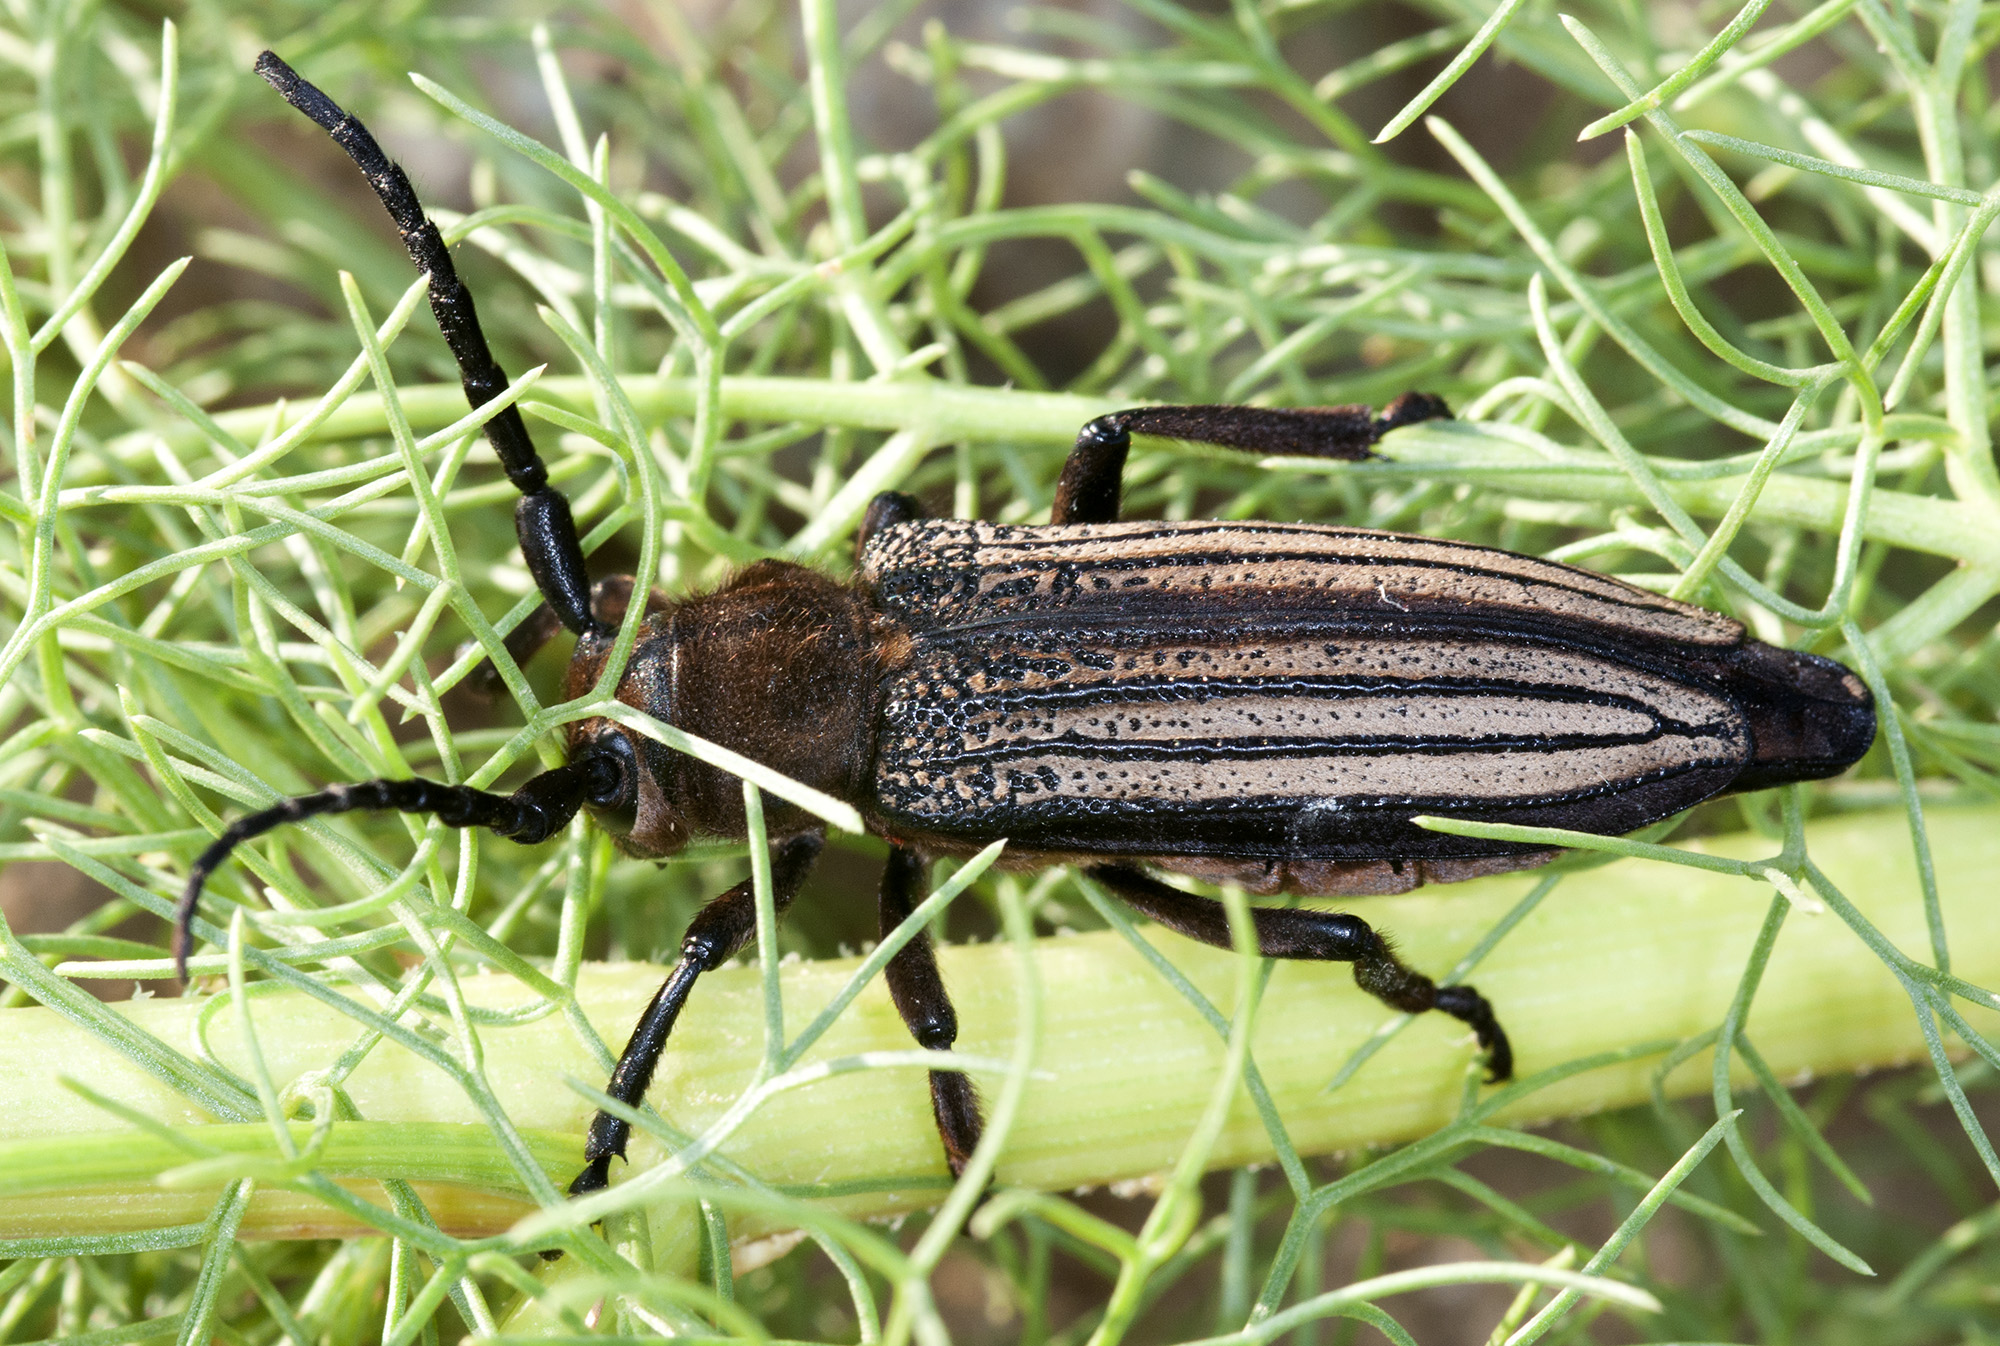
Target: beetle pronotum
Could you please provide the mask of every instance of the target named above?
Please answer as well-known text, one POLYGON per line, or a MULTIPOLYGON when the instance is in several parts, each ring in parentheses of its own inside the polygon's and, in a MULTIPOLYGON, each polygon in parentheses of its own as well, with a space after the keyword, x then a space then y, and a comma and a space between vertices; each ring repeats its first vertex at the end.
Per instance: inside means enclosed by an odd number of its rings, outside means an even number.
MULTIPOLYGON (((1063 470, 1047 527, 926 519, 911 497, 886 492, 867 511, 851 585, 775 559, 752 564, 714 592, 675 599, 651 592, 619 699, 854 804, 891 847, 879 894, 884 933, 907 917, 931 858, 967 855, 1004 836, 1014 865, 1075 864, 1142 913, 1195 940, 1229 944, 1222 905, 1161 883, 1148 868, 1239 884, 1258 894, 1351 895, 1391 892, 1546 862, 1547 848, 1425 831, 1417 814, 1623 834, 1718 794, 1837 774, 1868 749, 1876 724, 1867 688, 1838 662, 1749 640, 1737 622, 1594 573, 1502 551, 1405 535, 1303 524, 1118 521, 1122 467, 1135 432, 1247 451, 1359 460, 1391 428, 1449 414, 1439 399, 1408 393, 1376 417, 1366 408, 1145 407, 1085 425, 1063 470)), ((359 809, 402 810, 537 843, 587 809, 634 856, 666 857, 698 833, 744 836, 744 801, 733 777, 605 719, 570 724, 567 762, 506 795, 421 780, 372 780, 293 799, 233 822, 193 865, 180 907, 179 959, 204 881, 236 845, 288 821, 359 809)), ((519 654, 565 627, 578 638, 567 681, 573 696, 597 681, 633 593, 632 579, 589 580, 571 514, 511 406, 488 422, 488 438, 520 495, 516 532, 547 611, 509 642, 519 654)), ((430 302, 476 407, 505 386, 442 241, 404 176, 357 121, 267 51, 257 69, 288 101, 329 131, 369 178, 430 285, 430 302)), ((1494 1081, 1511 1074, 1510 1044, 1483 996, 1410 970, 1360 918, 1321 910, 1255 908, 1254 933, 1266 956, 1351 962, 1360 987, 1399 1010, 1441 1010, 1473 1028, 1494 1081)), ((744 946, 756 924, 748 880, 702 908, 683 937, 681 957, 637 1026, 608 1090, 636 1107, 695 981, 744 946)), ((940 1051, 955 1041, 956 1023, 927 938, 918 935, 886 967, 890 994, 919 1045, 940 1051)), ((770 808, 772 883, 780 912, 797 896, 823 844, 810 816, 784 803, 770 808)), ((962 1073, 932 1071, 933 1110, 950 1168, 959 1172, 979 1138, 979 1101, 962 1073)), ((603 1187, 629 1126, 599 1112, 572 1193, 603 1187)))

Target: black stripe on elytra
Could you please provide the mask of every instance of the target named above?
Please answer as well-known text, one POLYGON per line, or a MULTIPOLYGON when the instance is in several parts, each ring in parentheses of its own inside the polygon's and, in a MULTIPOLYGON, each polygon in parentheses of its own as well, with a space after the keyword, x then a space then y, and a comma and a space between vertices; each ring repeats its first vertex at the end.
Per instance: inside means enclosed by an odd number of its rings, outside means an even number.
MULTIPOLYGON (((1277 524, 1211 524, 1183 524, 1111 536, 1041 536, 1045 532, 1058 532, 1058 526, 1025 526, 1019 541, 988 538, 960 545, 973 554, 962 565, 1006 574, 1061 564, 1099 568, 1126 566, 1179 566, 1183 564, 1250 564, 1280 560, 1308 560, 1341 566, 1400 564, 1454 568, 1447 560, 1312 550, 1272 552, 1242 552, 1225 548, 1220 552, 1167 552, 1153 556, 1065 561, 1063 557, 980 560, 977 553, 986 548, 1011 548, 1033 552, 1059 552, 1207 536, 1242 538, 1245 534, 1425 546, 1525 561, 1539 569, 1533 574, 1475 566, 1455 566, 1460 574, 1480 574, 1528 584, 1548 584, 1574 592, 1586 592, 1558 582, 1563 574, 1578 574, 1577 567, 1478 544, 1361 528, 1330 528, 1277 524), (1553 573, 1555 578, 1542 578, 1542 570, 1553 573)), ((1682 617, 1681 608, 1643 589, 1617 596, 1635 608, 1682 617)), ((1624 581, 1586 569, 1582 573, 1622 589, 1624 581)), ((922 568, 936 556, 910 561, 910 568, 922 568)), ((1609 603, 1617 600, 1597 593, 1609 603)))
POLYGON ((1150 610, 1135 601, 1132 610, 1115 614, 1092 610, 1010 614, 917 631, 919 661, 936 654, 962 657, 967 650, 989 659, 1052 659, 1086 663, 1085 655, 1119 660, 1167 645, 1222 650, 1255 648, 1260 643, 1322 644, 1328 655, 1343 656, 1336 644, 1359 637, 1385 647, 1395 642, 1489 641, 1499 646, 1523 646, 1593 659, 1670 684, 1729 698, 1713 677, 1689 669, 1690 647, 1723 658, 1740 645, 1712 647, 1639 631, 1622 632, 1569 618, 1548 618, 1529 608, 1505 612, 1423 610, 1394 614, 1343 612, 1325 607, 1310 609, 1227 608, 1217 605, 1195 614, 1182 603, 1150 610), (989 653, 999 641, 1014 641, 1004 656, 989 653))
MULTIPOLYGON (((1135 587, 1108 583, 1102 590, 1086 581, 1089 573, 1126 574, 1136 578, 1139 573, 1164 569, 1221 571, 1304 563, 1360 569, 1391 566, 1447 572, 1458 577, 1494 580, 1529 587, 1541 587, 1598 603, 1641 612, 1685 618, 1689 615, 1668 607, 1638 601, 1639 594, 1608 594, 1565 582, 1562 575, 1529 575, 1456 563, 1449 560, 1407 556, 1380 556, 1272 551, 1249 556, 1224 552, 1177 553, 1157 557, 1095 558, 1088 563, 1018 562, 972 566, 980 576, 1013 576, 1012 584, 1049 574, 1067 566, 1077 573, 1066 577, 1060 593, 1130 592, 1135 587)), ((1288 581, 1272 584, 1264 591, 1274 595, 1323 592, 1332 586, 1288 581)), ((989 588, 964 596, 963 603, 1000 602, 1014 595, 998 595, 989 588)), ((1387 605, 1433 597, 1423 592, 1398 591, 1387 605)), ((933 586, 936 567, 912 566, 926 589, 933 586)), ((881 591, 895 597, 891 573, 876 580, 881 591)), ((1465 602, 1452 595, 1436 595, 1438 601, 1465 602)), ((1200 592, 1199 586, 1191 586, 1183 592, 1200 592)), ((1235 583, 1264 582, 1246 579, 1235 583)))
MULTIPOLYGON (((1332 696, 1487 696, 1624 710, 1659 718, 1659 712, 1647 702, 1625 694, 1501 678, 1459 677, 1399 678, 1340 674, 1211 677, 1189 672, 1103 678, 1031 688, 999 688, 972 692, 962 680, 913 671, 912 677, 952 686, 963 694, 949 705, 951 710, 1005 715, 1102 704, 1115 716, 1127 705, 1169 705, 1181 702, 1222 703, 1258 696, 1317 701, 1332 696)), ((1018 662, 1035 662, 1035 656, 1021 655, 1018 662)), ((987 665, 1003 661, 1006 656, 991 656, 987 665)))
POLYGON ((1618 662, 1630 662, 1633 650, 1651 646, 1669 667, 1684 663, 1690 649, 1718 656, 1741 646, 1741 638, 1698 638, 1657 630, 1613 611, 1604 617, 1557 611, 1530 603, 1503 604, 1454 596, 1412 597, 1392 607, 1354 600, 1355 590, 1346 590, 1337 602, 1331 590, 1246 586, 1223 591, 1148 586, 1085 602, 1072 602, 1062 593, 1044 593, 1025 602, 1011 603, 986 597, 973 602, 950 595, 883 595, 893 616, 924 644, 991 643, 995 638, 1033 640, 1040 646, 1055 638, 1112 640, 1124 650, 1150 635, 1162 641, 1189 641, 1208 645, 1362 637, 1384 640, 1485 636, 1509 645, 1529 638, 1548 645, 1601 652, 1618 662))
MULTIPOLYGON (((922 765, 932 773, 1003 764, 1010 759, 1046 757, 1120 764, 1140 762, 1190 762, 1198 765, 1293 758, 1305 761, 1328 757, 1443 757, 1506 751, 1542 755, 1565 751, 1605 749, 1679 739, 1728 738, 1728 725, 1685 725, 1668 720, 1645 732, 1626 734, 1541 736, 1490 735, 1475 738, 1433 739, 1379 735, 1341 739, 1270 736, 1248 736, 1192 742, 1089 738, 1068 734, 1041 739, 1011 738, 1001 742, 945 751, 923 742, 922 765)), ((1694 764, 1741 764, 1741 755, 1730 758, 1693 758, 1694 764)))
MULTIPOLYGON (((1101 525, 1017 525, 981 537, 968 528, 963 539, 955 539, 944 545, 973 552, 988 548, 1067 550, 1211 535, 1233 537, 1264 534, 1288 537, 1423 544, 1521 560, 1556 570, 1575 570, 1580 568, 1486 545, 1380 530, 1266 522, 1194 521, 1183 523, 1168 523, 1143 531, 1109 533, 1084 531, 1105 527, 1101 525)), ((977 521, 951 520, 928 520, 906 526, 945 533, 951 525, 977 521)), ((908 544, 914 550, 931 544, 928 539, 908 544)), ((1023 564, 1027 562, 990 562, 994 566, 1023 564)), ((1608 582, 1618 582, 1614 576, 1599 575, 1608 582)))
POLYGON ((932 806, 954 802, 927 789, 878 789, 878 805, 891 825, 917 831, 944 828, 960 844, 1007 837, 1018 856, 1037 849, 1109 854, 1161 853, 1291 859, 1379 859, 1392 852, 1406 857, 1509 854, 1537 848, 1533 845, 1455 836, 1414 827, 1407 819, 1422 814, 1622 834, 1685 809, 1729 787, 1735 763, 1686 762, 1616 782, 1598 783, 1563 792, 1477 799, 1443 795, 1351 795, 1328 805, 1326 796, 1203 796, 1188 800, 1123 800, 1021 792, 1001 800, 915 810, 899 807, 898 795, 932 806), (1717 779, 1683 781, 1690 774, 1717 779))

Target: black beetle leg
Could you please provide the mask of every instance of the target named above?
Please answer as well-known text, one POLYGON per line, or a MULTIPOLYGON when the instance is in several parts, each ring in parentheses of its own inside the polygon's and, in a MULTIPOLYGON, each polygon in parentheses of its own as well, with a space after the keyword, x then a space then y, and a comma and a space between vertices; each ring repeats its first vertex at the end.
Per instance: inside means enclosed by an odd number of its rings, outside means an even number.
MULTIPOLYGON (((753 937, 757 925, 753 884, 747 878, 702 908, 691 921, 682 942, 682 956, 641 1017, 614 1070, 605 1092, 634 1108, 641 1105, 678 1016, 700 974, 722 965, 753 937)), ((606 1187, 610 1160, 613 1156, 624 1157, 630 1124, 601 1110, 592 1119, 586 1143, 586 1166, 569 1187, 570 1194, 580 1196, 606 1187)), ((788 839, 772 846, 772 882, 776 909, 781 915, 796 895, 823 847, 823 836, 814 833, 788 839)))
MULTIPOLYGON (((889 961, 884 974, 894 1004, 919 1046, 940 1052, 951 1048, 957 1036, 957 1018, 941 978, 929 933, 920 931, 889 961)), ((953 1178, 960 1176, 979 1140, 983 1126, 979 1100, 973 1082, 962 1071, 932 1071, 928 1073, 935 1121, 953 1178)), ((899 847, 891 850, 880 887, 879 933, 885 939, 914 909, 928 864, 913 852, 899 847)))
MULTIPOLYGON (((531 611, 521 623, 504 638, 504 647, 516 666, 524 668, 542 648, 550 642, 562 628, 560 620, 545 601, 531 611)), ((505 690, 506 684, 493 660, 485 657, 478 662, 467 676, 466 685, 481 696, 496 700, 505 690)))
MULTIPOLYGON (((1411 1013, 1439 1010, 1470 1025, 1487 1056, 1489 1083, 1512 1077, 1511 1047, 1488 1002, 1470 986, 1441 986, 1402 963, 1382 937, 1353 915, 1310 910, 1255 907, 1251 911, 1260 954, 1278 959, 1353 962, 1355 982, 1361 989, 1395 1009, 1411 1013)), ((1083 871, 1146 916, 1177 933, 1222 949, 1233 946, 1225 910, 1219 902, 1176 890, 1132 867, 1108 864, 1083 871)))
POLYGON ((856 535, 855 554, 858 562, 874 534, 882 528, 915 520, 925 517, 921 504, 912 496, 899 492, 888 491, 877 494, 872 500, 856 535))
POLYGON ((1372 446, 1392 428, 1451 415, 1441 398, 1412 391, 1397 398, 1378 417, 1365 405, 1296 409, 1196 405, 1135 408, 1097 418, 1081 429, 1057 485, 1051 516, 1053 525, 1115 522, 1119 514, 1122 476, 1132 434, 1144 434, 1215 445, 1261 456, 1294 455, 1358 461, 1369 457, 1372 446))
MULTIPOLYGON (((546 602, 534 609, 504 640, 506 650, 517 666, 524 667, 562 629, 560 620, 546 602)), ((591 588, 591 609, 601 631, 615 631, 626 617, 635 582, 631 576, 612 576, 596 581, 591 588)), ((466 678, 471 689, 483 695, 497 698, 505 689, 505 684, 491 659, 482 659, 466 678)), ((657 590, 647 596, 647 615, 665 613, 673 605, 657 590)))

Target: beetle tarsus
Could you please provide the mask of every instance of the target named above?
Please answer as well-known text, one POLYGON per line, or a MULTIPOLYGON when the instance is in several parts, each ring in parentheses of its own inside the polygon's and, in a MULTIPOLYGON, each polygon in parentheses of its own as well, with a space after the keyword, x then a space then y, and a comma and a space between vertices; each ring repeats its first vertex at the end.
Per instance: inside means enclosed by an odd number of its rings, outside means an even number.
POLYGON ((1487 1059, 1487 1084, 1497 1084, 1510 1080, 1513 1072, 1513 1056, 1508 1036, 1498 1022, 1490 1004, 1480 993, 1468 986, 1451 985, 1436 988, 1432 1008, 1461 1020, 1471 1028, 1487 1059))
POLYGON ((1452 414, 1447 403, 1439 396, 1410 390, 1394 398, 1374 421, 1374 428, 1377 439, 1394 429, 1432 419, 1449 419, 1452 414))
POLYGON ((568 1186, 567 1193, 572 1197, 581 1197, 606 1188, 609 1184, 609 1161, 611 1156, 607 1154, 590 1160, 568 1186))
POLYGON ((951 1177, 955 1181, 962 1176, 983 1133, 983 1110, 977 1089, 969 1076, 957 1071, 930 1071, 929 1082, 934 1116, 951 1177))

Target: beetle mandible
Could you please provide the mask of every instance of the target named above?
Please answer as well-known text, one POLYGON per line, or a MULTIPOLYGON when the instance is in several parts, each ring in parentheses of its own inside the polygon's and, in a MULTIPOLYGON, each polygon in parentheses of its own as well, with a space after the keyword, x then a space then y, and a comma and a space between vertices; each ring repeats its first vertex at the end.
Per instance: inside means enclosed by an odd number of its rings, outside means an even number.
MULTIPOLYGON (((1411 392, 1383 410, 1152 406, 1107 415, 1084 426, 1061 474, 1047 527, 924 518, 912 497, 883 493, 862 522, 852 585, 777 559, 751 564, 714 592, 677 599, 650 592, 619 699, 853 804, 891 847, 879 893, 884 935, 912 911, 929 859, 968 855, 1005 836, 1012 864, 1073 864, 1145 915, 1194 940, 1230 945, 1222 904, 1166 885, 1148 869, 1240 884, 1255 894, 1373 895, 1545 863, 1548 848, 1421 830, 1416 814, 1624 834, 1718 794, 1835 775, 1864 754, 1876 731, 1871 694, 1841 663, 1748 640, 1738 622, 1595 573, 1494 549, 1375 531, 1301 524, 1118 521, 1121 479, 1131 434, 1152 434, 1244 451, 1361 460, 1389 429, 1450 414, 1439 398, 1411 392)), ((235 820, 194 863, 181 902, 175 952, 184 977, 192 917, 205 880, 237 844, 289 821, 359 809, 427 814, 531 844, 552 836, 584 808, 635 857, 672 856, 697 833, 744 837, 744 802, 734 777, 600 718, 568 725, 568 761, 506 795, 412 778, 341 785, 235 820)), ((590 583, 568 503, 553 487, 516 409, 490 420, 486 434, 520 497, 515 519, 521 551, 547 606, 508 641, 519 657, 563 627, 577 636, 566 687, 578 696, 598 679, 635 588, 629 577, 590 583)), ((360 123, 267 51, 256 69, 354 158, 396 223, 476 408, 505 387, 447 251, 406 178, 360 123)), ((1495 1082, 1511 1075, 1512 1051, 1489 1003, 1469 985, 1441 986, 1405 965, 1360 918, 1321 910, 1257 908, 1251 914, 1265 956, 1350 962, 1359 987, 1399 1010, 1444 1012, 1471 1026, 1495 1082)), ((689 923, 678 962, 636 1027, 607 1091, 637 1107, 696 979, 733 956, 755 933, 755 901, 747 879, 712 901, 689 923)), ((922 1048, 950 1048, 957 1026, 928 938, 920 933, 886 965, 891 998, 922 1048)), ((824 842, 809 814, 782 802, 769 810, 773 893, 781 913, 798 894, 824 842)), ((979 1101, 963 1073, 931 1071, 933 1111, 950 1169, 960 1172, 980 1137, 979 1101)), ((572 1194, 604 1187, 629 1125, 600 1111, 572 1194)))

